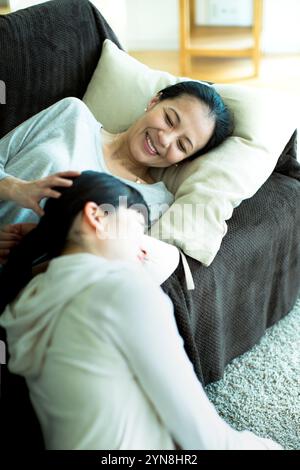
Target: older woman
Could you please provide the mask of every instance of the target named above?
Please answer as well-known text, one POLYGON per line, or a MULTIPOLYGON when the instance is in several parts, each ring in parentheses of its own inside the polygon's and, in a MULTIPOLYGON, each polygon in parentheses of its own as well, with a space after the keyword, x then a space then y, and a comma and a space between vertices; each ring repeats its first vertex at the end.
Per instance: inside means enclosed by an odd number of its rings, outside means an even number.
POLYGON ((30 391, 30 396, 40 422, 47 449, 105 449, 109 450, 156 449, 234 449, 280 449, 279 445, 268 439, 260 438, 248 431, 238 432, 221 419, 207 397, 186 354, 175 321, 171 301, 141 268, 144 254, 144 220, 147 207, 139 192, 110 175, 88 171, 75 178, 72 187, 63 190, 60 199, 48 199, 44 215, 35 229, 31 231, 11 253, 0 280, 3 291, 0 300, 0 312, 6 307, 0 321, 0 325, 6 328, 10 355, 9 370, 25 377, 30 391), (36 259, 45 254, 51 259, 47 271, 30 280, 32 264, 36 259), (119 196, 126 199, 127 207, 121 206, 119 196))
POLYGON ((67 186, 72 184, 67 176, 75 176, 78 172, 88 169, 112 174, 128 184, 138 189, 143 195, 150 209, 150 222, 153 223, 170 206, 174 199, 163 182, 154 182, 149 173, 150 168, 167 167, 198 155, 221 143, 232 132, 232 120, 229 111, 213 87, 193 81, 186 81, 163 89, 151 99, 145 112, 128 130, 118 134, 111 134, 97 121, 84 103, 76 98, 65 98, 27 120, 0 140, 0 261, 7 256, 11 247, 18 241, 18 237, 28 230, 28 226, 18 225, 14 227, 9 224, 36 223, 42 214, 45 197, 59 197, 59 192, 52 190, 54 186, 67 186))

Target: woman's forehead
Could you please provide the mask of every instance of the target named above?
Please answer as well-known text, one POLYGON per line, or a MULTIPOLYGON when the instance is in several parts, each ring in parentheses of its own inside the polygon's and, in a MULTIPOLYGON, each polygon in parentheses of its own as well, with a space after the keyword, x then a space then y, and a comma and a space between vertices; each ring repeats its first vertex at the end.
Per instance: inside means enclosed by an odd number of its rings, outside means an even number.
POLYGON ((167 106, 173 108, 178 111, 182 113, 190 113, 191 111, 200 112, 204 114, 209 114, 209 108, 204 102, 197 98, 191 95, 184 94, 177 97, 170 99, 163 100, 161 104, 167 104, 167 106))

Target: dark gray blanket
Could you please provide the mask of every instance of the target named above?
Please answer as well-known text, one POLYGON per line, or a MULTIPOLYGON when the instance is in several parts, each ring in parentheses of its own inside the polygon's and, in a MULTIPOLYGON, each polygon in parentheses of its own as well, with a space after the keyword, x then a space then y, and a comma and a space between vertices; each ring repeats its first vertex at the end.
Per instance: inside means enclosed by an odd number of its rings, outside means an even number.
MULTIPOLYGON (((164 283, 163 288, 170 296, 174 304, 177 323, 185 342, 185 347, 197 374, 202 383, 207 384, 222 377, 225 366, 234 358, 247 351, 257 343, 264 333, 266 328, 272 325, 289 312, 298 296, 300 285, 300 173, 299 164, 295 159, 296 133, 286 149, 292 160, 288 170, 286 165, 285 170, 292 173, 293 177, 274 172, 256 194, 236 208, 228 224, 228 231, 222 243, 221 248, 211 266, 206 267, 189 257, 188 261, 194 277, 195 291, 185 290, 185 280, 182 266, 164 283)), ((284 154, 281 161, 287 160, 287 154, 284 154)))
MULTIPOLYGON (((201 381, 207 383, 220 378, 228 362, 254 345, 264 333, 265 329, 287 313, 294 303, 299 290, 300 268, 300 169, 295 157, 296 134, 294 134, 278 162, 275 172, 254 197, 244 202, 235 210, 219 253, 210 267, 206 268, 193 259, 188 259, 193 274, 196 287, 195 291, 187 291, 181 263, 173 275, 162 286, 173 300, 178 328, 184 340, 186 350, 201 381)), ((103 40, 108 37, 120 47, 117 38, 103 18, 87 0, 55 0, 0 18, 0 80, 5 80, 7 92, 7 105, 0 105, 0 137, 29 117, 64 97, 71 96, 82 98, 100 56, 103 40)), ((23 379, 7 373, 7 368, 2 367, 1 425, 5 432, 6 438, 1 445, 29 449, 42 447, 42 442, 23 379)))
POLYGON ((0 17, 0 79, 6 83, 6 105, 0 105, 0 138, 28 118, 51 105, 64 97, 74 96, 82 99, 101 54, 103 40, 109 38, 121 47, 116 36, 105 20, 88 0, 55 0, 0 17))

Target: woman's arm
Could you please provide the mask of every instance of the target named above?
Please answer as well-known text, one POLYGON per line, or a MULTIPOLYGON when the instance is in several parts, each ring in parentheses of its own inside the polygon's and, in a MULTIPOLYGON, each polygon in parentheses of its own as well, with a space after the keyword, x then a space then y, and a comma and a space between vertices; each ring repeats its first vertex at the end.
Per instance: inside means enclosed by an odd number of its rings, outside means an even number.
POLYGON ((0 200, 15 200, 13 199, 14 193, 14 185, 18 183, 18 179, 7 175, 6 174, 4 179, 0 180, 0 200))
POLYGON ((80 172, 62 172, 37 180, 28 181, 23 179, 21 174, 14 173, 14 165, 16 161, 32 150, 35 146, 40 144, 41 135, 44 140, 52 138, 49 130, 49 126, 54 129, 56 120, 61 118, 63 112, 72 113, 72 104, 74 100, 66 98, 60 101, 31 117, 11 131, 0 140, 0 201, 10 200, 15 202, 20 206, 34 210, 39 216, 43 215, 43 211, 38 202, 45 197, 59 197, 60 193, 51 189, 55 186, 67 186, 71 184, 66 178, 80 175, 80 172), (12 174, 8 169, 12 168, 12 174))
POLYGON ((66 171, 64 172, 60 172, 38 180, 26 181, 10 176, 0 180, 0 200, 11 200, 13 201, 22 207, 31 209, 41 217, 44 213, 42 208, 39 204, 42 199, 46 197, 51 197, 56 198, 60 197, 61 193, 51 188, 59 186, 64 187, 70 187, 73 183, 70 178, 78 176, 81 173, 77 171, 66 171))
POLYGON ((165 424, 173 438, 182 449, 267 449, 254 434, 248 432, 237 432, 221 419, 207 397, 202 386, 197 378, 192 365, 184 349, 184 343, 178 331, 174 316, 172 304, 167 296, 151 282, 145 282, 143 276, 131 276, 118 287, 115 295, 111 300, 113 315, 111 315, 111 331, 112 339, 127 359, 143 390, 155 407, 159 416, 165 424))
MULTIPOLYGON (((58 114, 57 104, 45 109, 26 120, 8 133, 0 139, 0 183, 9 176, 12 180, 17 180, 22 177, 18 175, 19 178, 13 178, 9 173, 6 168, 12 159, 16 159, 19 154, 31 145, 34 145, 37 136, 46 126, 49 121, 49 118, 55 119, 55 115, 58 114)), ((11 192, 9 186, 1 184, 1 188, 0 199, 5 199, 3 200, 11 199, 11 192)))

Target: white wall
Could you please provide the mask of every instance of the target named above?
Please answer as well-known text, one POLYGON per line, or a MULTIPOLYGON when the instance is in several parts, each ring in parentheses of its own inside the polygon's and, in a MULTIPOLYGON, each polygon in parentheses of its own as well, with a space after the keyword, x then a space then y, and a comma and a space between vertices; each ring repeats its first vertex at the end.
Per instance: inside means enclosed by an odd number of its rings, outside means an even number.
MULTIPOLYGON (((116 33, 122 45, 126 48, 127 36, 126 18, 127 18, 126 0, 89 0, 97 7, 116 33)), ((10 7, 12 11, 16 10, 41 3, 45 3, 45 0, 9 0, 10 7)))
POLYGON ((126 49, 127 47, 127 9, 126 0, 90 0, 101 12, 101 13, 105 18, 116 34, 122 46, 126 49))
MULTIPOLYGON (((179 39, 178 0, 126 0, 127 8, 127 48, 132 50, 155 49, 175 50, 178 49, 179 39)), ((264 10, 262 41, 262 48, 265 53, 300 53, 300 0, 263 0, 264 10)), ((207 0, 197 0, 200 6, 202 4, 207 0)))
MULTIPOLYGON (((124 48, 134 50, 160 49, 171 50, 178 50, 179 40, 179 15, 178 0, 91 0, 100 10, 118 36, 124 48)), ((263 0, 264 12, 262 38, 262 50, 267 53, 300 53, 300 0, 263 0)), ((246 24, 250 15, 249 6, 252 0, 217 0, 218 2, 244 2, 244 14, 240 17, 241 24, 246 24)), ((44 3, 40 0, 10 0, 12 9, 24 8, 32 4, 44 3)), ((206 13, 206 19, 209 7, 215 0, 197 0, 199 12, 206 13)))
POLYGON ((134 49, 138 50, 149 49, 163 49, 168 50, 177 49, 178 45, 178 30, 179 26, 178 13, 178 0, 126 0, 127 8, 127 35, 128 49, 134 49))
POLYGON ((300 53, 300 0, 264 0, 264 15, 262 39, 262 44, 263 50, 267 53, 300 53))

